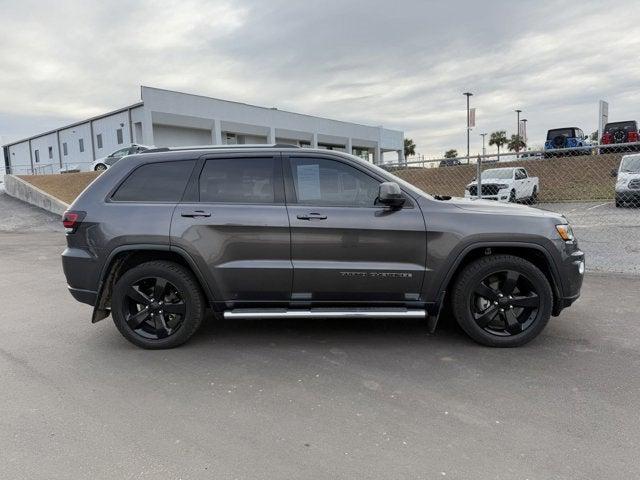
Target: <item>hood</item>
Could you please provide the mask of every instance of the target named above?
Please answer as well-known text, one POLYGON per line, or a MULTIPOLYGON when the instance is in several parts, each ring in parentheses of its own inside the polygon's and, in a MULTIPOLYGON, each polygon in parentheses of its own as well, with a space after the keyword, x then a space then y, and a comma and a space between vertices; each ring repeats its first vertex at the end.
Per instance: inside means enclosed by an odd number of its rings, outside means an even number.
MULTIPOLYGON (((492 184, 509 183, 513 180, 509 179, 505 179, 497 178, 486 177, 486 179, 483 175, 482 180, 482 184, 487 184, 491 183, 492 184)), ((475 180, 467 184, 469 186, 473 185, 477 185, 477 180, 475 180)))
POLYGON ((564 219, 564 215, 549 211, 524 205, 509 203, 504 203, 488 200, 467 199, 455 197, 446 202, 460 209, 486 214, 543 217, 564 219))
POLYGON ((618 175, 617 180, 618 182, 623 181, 625 182, 634 179, 640 178, 640 172, 626 172, 620 171, 618 175))

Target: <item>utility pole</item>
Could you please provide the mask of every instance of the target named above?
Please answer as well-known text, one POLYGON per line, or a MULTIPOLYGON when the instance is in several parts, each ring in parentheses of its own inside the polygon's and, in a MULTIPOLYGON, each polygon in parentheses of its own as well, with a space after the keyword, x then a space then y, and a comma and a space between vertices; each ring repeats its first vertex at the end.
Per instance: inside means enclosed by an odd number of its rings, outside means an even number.
POLYGON ((470 96, 473 96, 473 93, 467 92, 463 93, 466 97, 467 120, 467 155, 466 155, 468 165, 470 162, 470 96))
POLYGON ((520 135, 519 136, 520 128, 520 113, 523 111, 519 109, 514 110, 517 114, 517 119, 516 140, 516 158, 518 158, 519 149, 519 145, 520 135))
POLYGON ((481 133, 483 145, 482 148, 482 152, 483 158, 486 154, 485 141, 485 136, 486 138, 487 133, 481 133))

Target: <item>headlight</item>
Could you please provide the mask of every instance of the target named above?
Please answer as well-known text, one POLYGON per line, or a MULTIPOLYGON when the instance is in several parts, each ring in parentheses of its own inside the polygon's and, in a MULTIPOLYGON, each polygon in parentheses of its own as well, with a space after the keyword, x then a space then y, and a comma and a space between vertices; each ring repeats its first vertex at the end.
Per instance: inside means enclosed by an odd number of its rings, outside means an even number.
POLYGON ((567 224, 558 224, 560 225, 556 225, 556 229, 562 239, 566 242, 573 242, 575 238, 571 227, 567 224))

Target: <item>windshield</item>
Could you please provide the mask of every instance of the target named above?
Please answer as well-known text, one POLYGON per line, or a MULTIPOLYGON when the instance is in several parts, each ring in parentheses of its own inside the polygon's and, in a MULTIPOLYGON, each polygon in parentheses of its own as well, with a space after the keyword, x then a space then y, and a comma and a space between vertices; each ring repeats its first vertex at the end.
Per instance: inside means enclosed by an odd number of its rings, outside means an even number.
POLYGON ((482 172, 482 178, 508 179, 511 179, 513 176, 513 168, 501 168, 499 169, 490 169, 482 172))
POLYGON ((625 121, 627 122, 622 122, 608 123, 605 127, 605 132, 611 132, 620 130, 624 130, 626 132, 633 131, 637 131, 637 126, 635 121, 625 121))
POLYGON ((631 156, 629 157, 625 157, 622 161, 620 171, 625 172, 640 173, 640 156, 631 156))
POLYGON ((547 140, 553 140, 555 137, 560 136, 564 136, 569 138, 573 138, 574 136, 574 129, 572 128, 563 128, 565 129, 561 129, 549 130, 547 136, 547 140))

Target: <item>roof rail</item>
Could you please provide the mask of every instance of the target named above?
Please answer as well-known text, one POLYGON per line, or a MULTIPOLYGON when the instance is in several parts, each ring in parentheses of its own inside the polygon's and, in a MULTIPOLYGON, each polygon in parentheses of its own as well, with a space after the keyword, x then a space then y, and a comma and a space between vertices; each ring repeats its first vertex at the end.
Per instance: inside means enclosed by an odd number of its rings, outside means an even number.
POLYGON ((206 145, 194 146, 172 147, 159 147, 146 150, 140 153, 147 153, 166 152, 175 151, 198 150, 226 149, 245 148, 300 148, 299 146, 291 144, 234 144, 230 145, 206 145))

